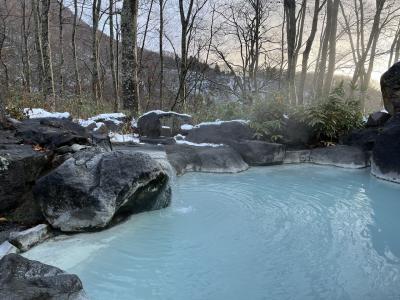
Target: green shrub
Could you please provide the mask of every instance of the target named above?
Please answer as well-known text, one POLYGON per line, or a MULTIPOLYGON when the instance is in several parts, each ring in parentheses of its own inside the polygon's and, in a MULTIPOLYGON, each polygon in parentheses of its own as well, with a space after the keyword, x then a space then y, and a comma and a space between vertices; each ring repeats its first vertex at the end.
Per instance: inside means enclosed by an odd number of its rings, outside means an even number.
POLYGON ((328 142, 333 143, 338 141, 340 136, 346 134, 352 129, 362 127, 363 125, 362 115, 359 102, 351 99, 347 99, 343 87, 343 83, 333 90, 329 97, 325 100, 298 110, 292 116, 303 122, 312 128, 318 140, 322 142, 328 142))
POLYGON ((284 115, 287 113, 288 107, 284 102, 282 97, 279 95, 275 95, 271 98, 261 99, 257 99, 254 103, 251 111, 250 118, 250 126, 255 129, 257 138, 267 140, 274 142, 280 141, 283 137, 283 128, 285 124, 285 120, 284 115))

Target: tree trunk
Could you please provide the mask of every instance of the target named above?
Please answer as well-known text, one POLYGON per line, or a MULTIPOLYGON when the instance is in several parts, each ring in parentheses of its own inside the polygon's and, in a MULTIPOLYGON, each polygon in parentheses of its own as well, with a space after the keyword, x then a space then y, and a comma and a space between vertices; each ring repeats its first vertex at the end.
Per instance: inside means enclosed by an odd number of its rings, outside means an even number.
POLYGON ((117 83, 115 64, 114 43, 114 11, 113 7, 114 5, 113 1, 115 0, 110 0, 109 3, 109 12, 110 40, 110 46, 109 44, 110 52, 110 64, 112 79, 113 92, 114 100, 114 111, 116 112, 118 111, 119 103, 119 99, 117 83))
POLYGON ((328 55, 329 44, 331 31, 332 19, 332 9, 333 5, 332 0, 327 0, 327 16, 326 23, 325 32, 322 44, 321 54, 320 57, 317 77, 315 81, 315 88, 316 92, 315 96, 316 100, 320 100, 323 96, 323 92, 324 80, 326 71, 328 55))
POLYGON ((72 35, 72 54, 74 65, 74 70, 75 88, 75 92, 80 98, 82 92, 81 85, 80 77, 79 73, 77 57, 76 44, 77 23, 78 13, 78 0, 74 0, 74 14, 73 18, 72 35))
POLYGON ((159 104, 161 111, 163 108, 163 97, 164 77, 164 65, 163 48, 163 44, 164 24, 164 5, 165 1, 163 0, 159 0, 159 17, 160 21, 159 28, 159 53, 160 65, 159 86, 159 92, 160 104, 159 104))
POLYGON ((49 20, 50 0, 42 0, 41 27, 41 36, 43 52, 43 93, 46 101, 49 101, 53 110, 55 109, 55 96, 53 74, 51 56, 51 51, 49 37, 49 20))
POLYGON ((296 34, 296 0, 284 0, 284 6, 286 17, 287 50, 288 58, 287 76, 289 96, 290 103, 294 103, 296 98, 295 81, 296 63, 295 56, 296 34))
POLYGON ((26 0, 22 0, 22 31, 23 43, 22 60, 23 66, 24 82, 24 86, 25 92, 30 93, 31 91, 31 82, 30 77, 31 79, 30 62, 30 57, 28 47, 28 38, 26 17, 27 19, 26 10, 26 0))
POLYGON ((304 91, 305 83, 307 75, 308 67, 308 63, 312 47, 316 34, 318 28, 319 12, 321 10, 320 5, 320 0, 315 0, 314 7, 314 11, 311 30, 310 35, 306 43, 306 46, 304 52, 303 51, 302 68, 298 93, 298 102, 301 106, 304 102, 304 91))
POLYGON ((44 75, 43 73, 44 71, 43 52, 41 36, 41 25, 40 0, 32 0, 32 8, 34 19, 34 27, 35 45, 37 57, 37 70, 36 70, 38 81, 38 86, 39 90, 43 92, 43 79, 44 75))
POLYGON ((338 16, 339 4, 340 0, 334 0, 331 12, 332 16, 331 17, 329 44, 329 56, 328 67, 323 89, 323 98, 329 95, 331 88, 335 69, 336 65, 336 46, 337 30, 338 16))
POLYGON ((129 110, 133 115, 137 115, 139 110, 138 103, 139 99, 138 78, 137 74, 138 70, 137 51, 137 27, 138 5, 138 0, 124 0, 121 15, 122 63, 121 67, 122 91, 122 100, 124 109, 129 110))
POLYGON ((98 37, 97 32, 99 24, 100 12, 101 4, 101 0, 94 0, 92 8, 92 58, 91 56, 92 64, 92 98, 93 102, 97 105, 99 100, 100 94, 99 69, 99 65, 98 44, 98 37))
POLYGON ((63 16, 64 4, 64 0, 59 0, 59 43, 60 51, 59 56, 60 54, 59 71, 59 82, 60 96, 63 96, 64 92, 64 47, 63 43, 64 39, 63 34, 63 16))

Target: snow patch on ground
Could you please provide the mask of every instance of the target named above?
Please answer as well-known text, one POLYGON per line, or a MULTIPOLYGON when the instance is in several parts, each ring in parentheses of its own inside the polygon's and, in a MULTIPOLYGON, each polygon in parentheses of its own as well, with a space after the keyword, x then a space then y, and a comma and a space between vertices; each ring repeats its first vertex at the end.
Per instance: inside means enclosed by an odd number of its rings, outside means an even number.
POLYGON ((49 112, 43 109, 39 108, 24 108, 24 114, 26 114, 30 119, 39 118, 68 118, 70 117, 70 113, 66 112, 61 113, 59 112, 49 112))

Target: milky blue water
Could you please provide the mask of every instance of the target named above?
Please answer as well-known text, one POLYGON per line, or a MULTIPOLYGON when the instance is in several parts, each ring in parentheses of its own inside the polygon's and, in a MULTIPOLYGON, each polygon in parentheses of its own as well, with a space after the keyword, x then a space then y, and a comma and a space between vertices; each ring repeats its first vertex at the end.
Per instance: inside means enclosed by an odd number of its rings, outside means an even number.
POLYGON ((28 252, 27 256, 62 268, 79 275, 91 299, 107 300, 156 299, 192 300, 199 299, 237 300, 280 299, 400 299, 400 185, 379 181, 369 175, 369 170, 354 170, 306 165, 255 168, 237 175, 189 174, 177 179, 171 207, 164 210, 137 215, 121 225, 99 233, 79 235, 47 242, 28 252))

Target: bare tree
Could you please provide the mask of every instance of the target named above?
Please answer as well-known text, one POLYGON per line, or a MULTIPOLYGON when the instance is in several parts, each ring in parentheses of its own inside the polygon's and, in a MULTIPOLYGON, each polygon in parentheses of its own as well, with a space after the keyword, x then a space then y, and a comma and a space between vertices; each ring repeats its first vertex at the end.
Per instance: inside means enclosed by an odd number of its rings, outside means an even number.
POLYGON ((101 5, 101 0, 93 0, 92 9, 92 67, 92 96, 93 102, 97 104, 99 100, 100 94, 99 68, 99 64, 98 41, 98 33, 97 33, 99 25, 101 5))
POLYGON ((110 32, 109 30, 110 37, 109 41, 110 55, 110 63, 112 82, 113 91, 114 103, 114 111, 116 112, 118 111, 119 103, 119 96, 117 82, 117 77, 115 65, 115 59, 114 42, 115 44, 114 35, 114 0, 109 0, 109 22, 110 32))
POLYGON ((30 21, 30 19, 27 15, 26 0, 22 0, 22 24, 21 29, 22 33, 21 34, 23 38, 22 54, 23 71, 24 87, 26 92, 29 93, 31 92, 31 77, 30 58, 30 54, 28 48, 28 29, 30 21), (28 21, 27 23, 27 19, 28 17, 28 21))
POLYGON ((54 85, 52 64, 51 55, 51 50, 49 38, 49 20, 50 0, 41 0, 42 7, 41 14, 41 38, 43 53, 42 52, 43 60, 43 92, 45 99, 51 103, 52 109, 55 109, 55 96, 54 85))
POLYGON ((301 75, 299 84, 298 95, 298 102, 300 105, 304 103, 304 90, 306 78, 307 76, 308 66, 310 55, 316 34, 317 33, 319 17, 319 13, 325 4, 326 2, 325 0, 321 5, 319 0, 315 0, 314 5, 314 12, 312 21, 311 30, 310 34, 307 40, 305 49, 303 53, 302 66, 301 75))
POLYGON ((60 57, 59 68, 59 85, 60 95, 63 96, 64 92, 64 41, 63 22, 64 24, 63 16, 64 4, 64 0, 59 0, 59 15, 58 13, 59 21, 59 53, 60 57))
POLYGON ((139 108, 138 66, 137 51, 137 28, 138 6, 138 0, 124 0, 121 15, 121 28, 122 50, 121 74, 122 86, 122 93, 121 95, 124 109, 127 109, 134 115, 138 114, 139 108))

